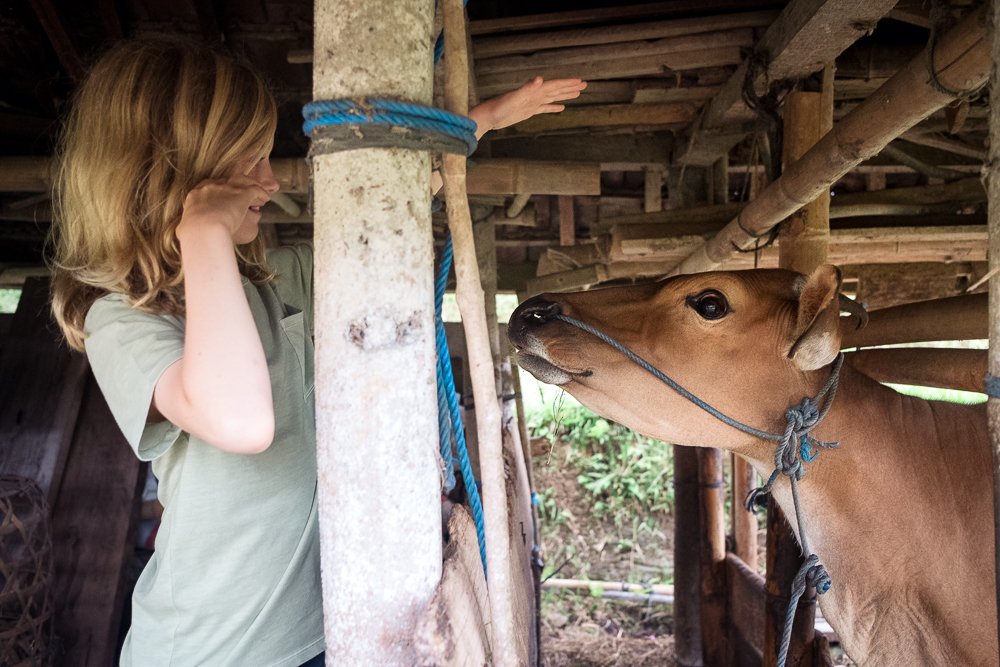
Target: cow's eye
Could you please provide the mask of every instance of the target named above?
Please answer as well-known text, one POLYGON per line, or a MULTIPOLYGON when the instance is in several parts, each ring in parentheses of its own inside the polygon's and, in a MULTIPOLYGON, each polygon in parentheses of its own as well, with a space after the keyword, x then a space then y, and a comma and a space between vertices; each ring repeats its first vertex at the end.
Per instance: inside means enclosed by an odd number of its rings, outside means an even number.
POLYGON ((696 295, 687 297, 687 304, 699 314, 703 318, 707 320, 716 320, 720 319, 729 313, 729 305, 724 295, 715 290, 706 290, 696 295))

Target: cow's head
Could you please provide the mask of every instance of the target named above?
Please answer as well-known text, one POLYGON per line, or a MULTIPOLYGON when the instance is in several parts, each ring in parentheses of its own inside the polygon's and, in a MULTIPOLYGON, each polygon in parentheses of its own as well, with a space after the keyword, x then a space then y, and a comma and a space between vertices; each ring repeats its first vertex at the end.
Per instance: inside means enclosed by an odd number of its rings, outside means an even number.
POLYGON ((809 277, 783 270, 700 273, 673 277, 657 283, 568 294, 544 294, 523 302, 512 316, 508 328, 510 340, 518 350, 519 365, 544 382, 560 385, 591 409, 643 433, 674 443, 718 446, 753 454, 750 450, 764 445, 713 418, 597 337, 552 316, 561 313, 595 327, 632 350, 688 390, 730 416, 756 428, 779 433, 784 427, 784 409, 817 392, 830 375, 827 367, 839 352, 839 271, 833 266, 822 266, 809 277))

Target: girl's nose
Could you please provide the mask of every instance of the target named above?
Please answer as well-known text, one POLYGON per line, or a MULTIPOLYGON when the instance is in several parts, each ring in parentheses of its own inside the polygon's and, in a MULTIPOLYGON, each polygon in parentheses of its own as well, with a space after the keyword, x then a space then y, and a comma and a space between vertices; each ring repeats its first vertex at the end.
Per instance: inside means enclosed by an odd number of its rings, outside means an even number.
POLYGON ((274 175, 269 159, 265 158, 260 165, 258 173, 258 180, 260 184, 267 192, 272 193, 276 192, 280 189, 280 185, 274 175))

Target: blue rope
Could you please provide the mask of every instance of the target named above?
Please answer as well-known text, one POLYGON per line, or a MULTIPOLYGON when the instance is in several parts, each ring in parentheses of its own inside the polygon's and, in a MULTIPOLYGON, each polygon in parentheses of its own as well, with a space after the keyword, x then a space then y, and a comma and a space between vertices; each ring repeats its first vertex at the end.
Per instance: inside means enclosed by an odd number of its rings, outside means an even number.
POLYGON ((774 434, 751 427, 726 415, 690 392, 619 342, 590 325, 559 313, 551 317, 588 332, 617 350, 688 400, 726 424, 743 432, 763 439, 778 442, 775 454, 775 468, 765 485, 750 492, 745 503, 750 512, 771 489, 780 473, 789 477, 802 550, 808 556, 794 579, 777 663, 778 667, 785 667, 790 641, 792 626, 799 599, 808 585, 815 586, 818 594, 826 593, 832 584, 829 574, 810 550, 800 509, 797 483, 805 474, 803 463, 813 460, 820 452, 811 450, 813 445, 819 448, 834 448, 840 445, 836 442, 825 442, 812 438, 810 433, 827 414, 835 396, 844 357, 842 351, 833 362, 830 378, 814 399, 803 398, 799 405, 786 409, 786 428, 783 434, 774 434), (826 400, 821 411, 817 405, 825 396, 826 400))
POLYGON ((984 385, 986 396, 993 398, 1000 398, 1000 378, 996 377, 989 373, 987 373, 984 379, 984 385))
POLYGON ((470 156, 478 146, 475 132, 477 125, 471 119, 436 108, 399 100, 369 97, 355 99, 322 100, 310 102, 303 107, 303 132, 310 137, 315 129, 334 125, 369 124, 408 128, 457 139, 464 143, 470 156))
POLYGON ((454 439, 463 480, 468 494, 470 506, 475 523, 484 573, 486 572, 486 549, 483 511, 476 480, 474 476, 468 454, 453 375, 442 314, 443 297, 453 257, 452 238, 448 233, 435 284, 435 322, 437 346, 439 422, 443 422, 441 415, 448 414, 447 438, 443 429, 441 436, 441 449, 446 468, 450 468, 455 459, 450 452, 452 435, 454 439), (447 411, 441 411, 442 402, 447 403, 447 411))

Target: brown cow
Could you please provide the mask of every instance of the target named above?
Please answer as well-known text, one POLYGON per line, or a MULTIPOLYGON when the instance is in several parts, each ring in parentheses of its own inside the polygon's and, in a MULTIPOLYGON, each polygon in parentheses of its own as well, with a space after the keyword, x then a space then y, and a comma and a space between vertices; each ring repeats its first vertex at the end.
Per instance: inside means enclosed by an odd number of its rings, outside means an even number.
MULTIPOLYGON (((864 665, 997 665, 991 459, 984 407, 921 400, 902 395, 853 369, 848 361, 841 370, 837 394, 826 417, 812 433, 817 439, 841 443, 806 465, 807 474, 798 484, 809 545, 826 567, 834 584, 819 602, 851 658, 864 665)), ((744 434, 714 418, 590 333, 554 318, 557 312, 583 321, 625 345, 685 388, 729 416, 758 429, 780 434, 785 428, 785 409, 815 395, 826 384, 839 349, 839 270, 825 265, 808 278, 783 270, 702 273, 678 276, 653 284, 535 297, 522 304, 510 319, 509 337, 518 350, 519 364, 544 382, 560 385, 593 410, 649 436, 680 444, 720 447, 745 457, 766 480, 773 470, 775 443, 744 434)), ((780 477, 773 494, 796 530, 788 478, 780 477)))

